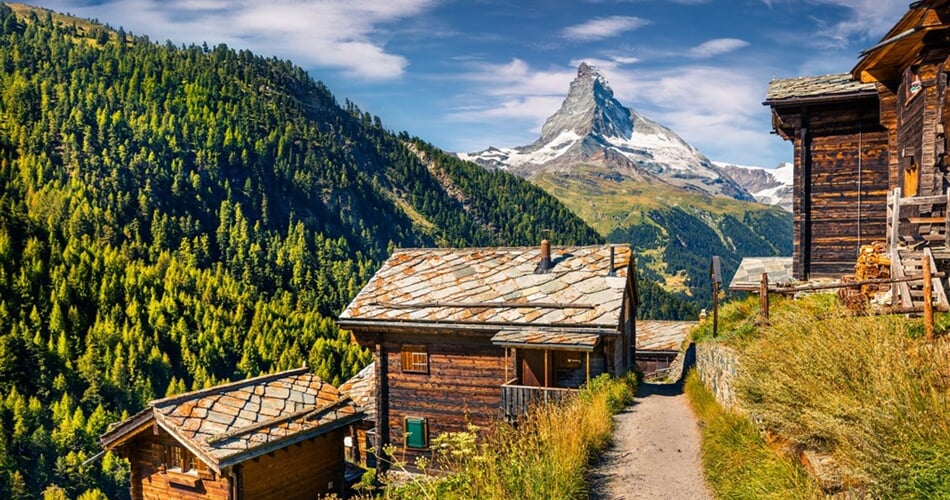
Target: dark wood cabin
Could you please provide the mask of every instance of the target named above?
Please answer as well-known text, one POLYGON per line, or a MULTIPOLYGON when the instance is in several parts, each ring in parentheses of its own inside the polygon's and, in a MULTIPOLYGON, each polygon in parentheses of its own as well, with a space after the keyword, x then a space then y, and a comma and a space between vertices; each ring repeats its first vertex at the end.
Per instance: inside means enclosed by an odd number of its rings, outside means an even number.
MULTIPOLYGON (((852 71, 852 77, 863 84, 873 85, 878 92, 880 103, 880 119, 888 134, 888 173, 890 193, 887 203, 887 246, 891 262, 891 274, 896 277, 920 273, 922 259, 929 259, 932 267, 950 271, 950 198, 947 153, 947 130, 950 125, 950 84, 950 0, 925 0, 912 3, 908 11, 885 36, 882 41, 862 53, 860 61, 852 71)), ((904 307, 916 307, 921 293, 911 285, 904 283, 895 287, 899 294, 899 304, 904 307)), ((950 308, 943 285, 938 278, 935 288, 938 305, 945 310, 950 308)))
POLYGON ((431 439, 443 432, 465 431, 469 422, 484 429, 496 419, 520 417, 535 400, 551 401, 572 395, 591 378, 603 373, 620 375, 633 367, 636 296, 633 256, 629 246, 550 247, 545 241, 540 248, 407 249, 394 252, 338 319, 341 327, 351 331, 358 343, 374 350, 377 383, 376 434, 378 443, 396 445, 400 458, 412 463, 420 456, 431 457, 431 439))
MULTIPOLYGON (((797 279, 851 273, 861 244, 885 240, 893 278, 921 274, 923 260, 929 260, 932 268, 950 272, 950 179, 947 156, 947 132, 950 120, 950 0, 925 0, 911 3, 909 10, 879 43, 863 52, 859 61, 850 74, 771 81, 766 104, 772 107, 774 130, 795 144, 795 176, 793 273, 797 279)), ((923 294, 919 284, 896 284, 894 305, 906 308, 918 307, 923 294)), ((944 286, 939 278, 935 290, 938 307, 950 309, 944 286)))
POLYGON ((885 239, 887 218, 886 203, 889 186, 888 169, 888 131, 880 122, 878 93, 873 85, 855 82, 848 73, 831 75, 775 80, 770 82, 766 104, 772 108, 773 126, 776 133, 794 144, 793 235, 793 276, 801 280, 817 277, 836 276, 853 272, 860 246, 885 239))
POLYGON ((100 439, 104 449, 114 451, 131 462, 130 494, 132 499, 310 499, 327 494, 344 495, 344 436, 347 427, 361 419, 362 414, 349 398, 342 397, 337 389, 303 369, 299 369, 251 379, 153 401, 143 411, 112 427, 100 439))

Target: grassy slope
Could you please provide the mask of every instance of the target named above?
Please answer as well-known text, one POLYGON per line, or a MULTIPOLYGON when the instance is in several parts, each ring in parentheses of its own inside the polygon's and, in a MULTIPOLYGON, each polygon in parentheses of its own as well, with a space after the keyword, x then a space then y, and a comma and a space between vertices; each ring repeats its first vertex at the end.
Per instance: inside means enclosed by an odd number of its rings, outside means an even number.
MULTIPOLYGON (((813 450, 831 455, 845 469, 844 485, 864 491, 873 498, 950 498, 950 364, 949 316, 939 318, 937 330, 943 332, 933 344, 922 340, 922 321, 898 316, 878 317, 850 315, 836 304, 835 296, 823 295, 795 301, 775 300, 771 309, 771 327, 760 330, 754 326, 755 298, 725 306, 721 315, 721 340, 739 349, 742 364, 737 393, 745 409, 756 416, 764 428, 779 435, 800 450, 813 450)), ((740 462, 745 455, 737 449, 731 458, 740 462)), ((700 338, 710 334, 708 327, 697 334, 700 338)))
POLYGON ((691 207, 698 210, 720 215, 729 214, 739 217, 751 210, 768 210, 766 206, 755 203, 743 202, 727 198, 685 192, 672 186, 659 184, 646 184, 629 179, 618 180, 608 168, 589 165, 577 165, 570 174, 544 174, 532 177, 531 181, 559 199, 601 234, 609 234, 613 229, 639 223, 649 210, 673 207, 691 207))

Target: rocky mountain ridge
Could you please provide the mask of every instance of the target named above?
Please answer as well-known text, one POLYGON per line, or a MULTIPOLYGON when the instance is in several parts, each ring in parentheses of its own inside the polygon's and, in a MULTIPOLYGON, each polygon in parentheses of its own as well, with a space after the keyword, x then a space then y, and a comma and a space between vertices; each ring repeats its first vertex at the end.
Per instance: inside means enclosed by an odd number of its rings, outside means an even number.
POLYGON ((780 207, 789 212, 792 212, 793 190, 793 164, 785 162, 773 169, 751 166, 744 166, 717 162, 716 164, 737 183, 753 195, 756 200, 761 203, 780 207))
POLYGON ((476 153, 459 153, 459 157, 486 167, 504 169, 526 178, 545 173, 568 173, 578 164, 604 166, 623 178, 654 184, 666 184, 691 192, 751 201, 753 197, 705 156, 670 129, 641 115, 617 101, 604 75, 593 66, 582 62, 560 109, 544 122, 539 139, 529 145, 512 148, 490 148, 476 153))

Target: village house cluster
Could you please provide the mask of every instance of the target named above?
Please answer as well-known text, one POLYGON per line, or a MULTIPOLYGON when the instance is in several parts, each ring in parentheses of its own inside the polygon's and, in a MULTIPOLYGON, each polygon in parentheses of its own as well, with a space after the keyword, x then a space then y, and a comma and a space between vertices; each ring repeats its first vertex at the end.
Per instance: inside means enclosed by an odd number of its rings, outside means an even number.
MULTIPOLYGON (((483 427, 498 419, 518 420, 532 401, 555 401, 571 394, 598 374, 621 375, 639 363, 642 369, 658 370, 669 364, 685 334, 682 325, 636 321, 638 298, 634 259, 630 246, 553 247, 545 241, 537 248, 397 249, 341 315, 338 323, 375 354, 375 361, 338 390, 301 368, 153 401, 145 410, 116 425, 101 437, 102 446, 130 459, 132 498, 308 498, 327 493, 346 494, 347 462, 372 463, 371 447, 389 443, 399 446, 408 462, 431 453, 430 440, 439 433, 464 430, 469 422, 483 427)), ((928 258, 941 270, 950 262, 950 225, 947 132, 950 120, 950 0, 917 1, 880 43, 866 50, 851 73, 777 80, 770 84, 765 104, 771 107, 775 132, 794 143, 794 248, 790 273, 799 280, 850 273, 861 245, 883 240, 897 274, 904 264, 928 258)), ((906 284, 900 300, 915 300, 906 284)))

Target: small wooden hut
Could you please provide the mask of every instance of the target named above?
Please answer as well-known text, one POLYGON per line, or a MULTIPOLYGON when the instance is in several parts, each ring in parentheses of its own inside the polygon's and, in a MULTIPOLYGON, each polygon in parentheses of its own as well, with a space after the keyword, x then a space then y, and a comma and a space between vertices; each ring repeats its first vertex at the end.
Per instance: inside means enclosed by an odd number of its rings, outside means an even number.
POLYGON ((302 368, 152 401, 145 410, 111 427, 100 439, 104 449, 116 452, 131 462, 131 499, 309 499, 326 494, 344 495, 344 435, 348 426, 361 420, 362 414, 349 398, 342 397, 336 389, 302 368))

